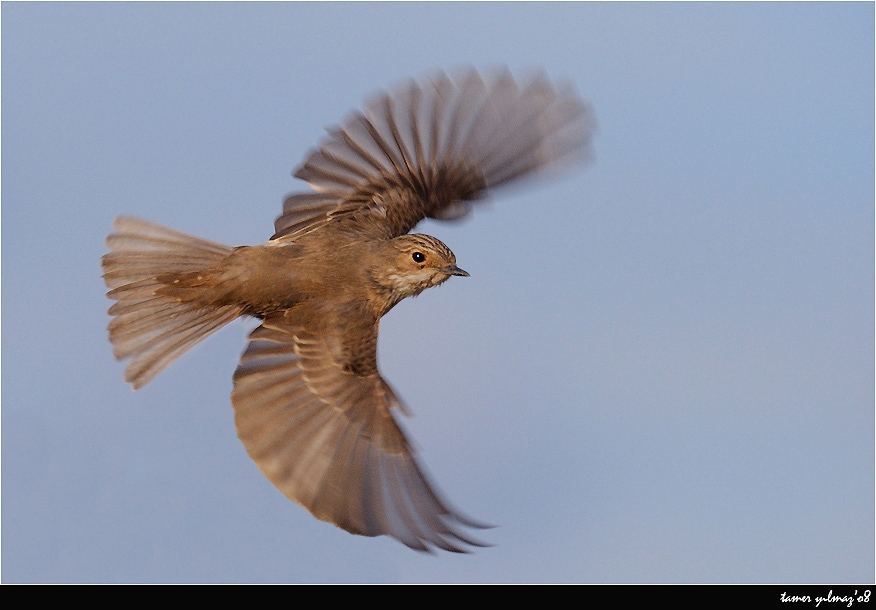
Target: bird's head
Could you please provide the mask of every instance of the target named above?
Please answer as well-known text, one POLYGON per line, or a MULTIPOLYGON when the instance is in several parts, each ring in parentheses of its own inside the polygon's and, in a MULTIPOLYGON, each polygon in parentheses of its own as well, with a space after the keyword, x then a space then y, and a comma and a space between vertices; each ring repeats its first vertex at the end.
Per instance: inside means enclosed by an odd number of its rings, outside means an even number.
POLYGON ((431 236, 419 234, 408 234, 393 239, 386 243, 384 265, 374 274, 378 283, 392 292, 394 303, 404 298, 417 295, 426 289, 441 284, 451 276, 468 276, 468 273, 456 266, 456 258, 452 251, 441 241, 431 236))

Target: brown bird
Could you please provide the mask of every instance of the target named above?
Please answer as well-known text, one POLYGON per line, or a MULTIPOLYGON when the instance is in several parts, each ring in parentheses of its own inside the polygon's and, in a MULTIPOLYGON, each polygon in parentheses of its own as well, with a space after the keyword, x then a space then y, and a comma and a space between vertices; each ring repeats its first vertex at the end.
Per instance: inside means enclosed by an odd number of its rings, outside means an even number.
POLYGON ((226 247, 127 216, 116 219, 102 264, 111 300, 109 332, 116 359, 132 358, 124 377, 135 389, 143 386, 185 351, 233 319, 246 315, 261 319, 235 373, 232 399, 238 436, 264 475, 283 493, 318 517, 353 533, 370 536, 389 534, 413 549, 465 552, 468 546, 485 546, 463 529, 484 527, 451 508, 428 480, 393 412, 406 409, 378 370, 376 355, 379 319, 401 300, 457 276, 466 276, 448 246, 431 236, 408 233, 424 218, 451 220, 467 215, 474 200, 484 197, 488 189, 556 166, 586 152, 594 130, 593 113, 569 87, 556 89, 542 75, 518 82, 506 70, 485 79, 469 68, 452 78, 442 73, 377 96, 330 134, 294 174, 316 191, 288 196, 270 241, 260 246, 226 247))

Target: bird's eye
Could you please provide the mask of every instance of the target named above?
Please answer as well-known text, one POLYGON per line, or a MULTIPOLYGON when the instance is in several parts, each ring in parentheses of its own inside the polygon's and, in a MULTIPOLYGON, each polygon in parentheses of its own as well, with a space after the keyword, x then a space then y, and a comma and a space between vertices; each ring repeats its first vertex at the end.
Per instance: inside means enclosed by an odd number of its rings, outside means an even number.
POLYGON ((415 252, 412 254, 412 258, 416 263, 421 263, 425 261, 425 257, 423 253, 419 252, 415 252))

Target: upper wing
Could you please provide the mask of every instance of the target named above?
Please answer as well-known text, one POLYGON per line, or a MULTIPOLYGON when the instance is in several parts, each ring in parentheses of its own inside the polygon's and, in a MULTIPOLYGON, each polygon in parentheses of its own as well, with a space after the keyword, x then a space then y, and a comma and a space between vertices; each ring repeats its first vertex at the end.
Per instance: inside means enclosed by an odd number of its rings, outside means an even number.
POLYGON ((302 328, 289 325, 281 313, 269 317, 249 336, 250 343, 234 376, 233 403, 238 434, 249 454, 268 479, 290 499, 304 506, 315 516, 353 533, 371 536, 386 534, 417 550, 430 551, 430 544, 449 551, 466 552, 466 545, 485 546, 459 532, 459 526, 482 527, 450 509, 434 491, 418 463, 390 409, 402 406, 392 390, 376 371, 376 352, 369 355, 375 366, 371 374, 357 374, 349 368, 367 368, 368 354, 364 366, 337 361, 340 348, 332 337, 321 337, 302 328))
POLYGON ((308 182, 317 192, 291 195, 284 201, 284 213, 276 221, 274 239, 309 232, 337 218, 355 217, 360 229, 384 238, 405 234, 425 217, 449 220, 460 218, 470 211, 469 201, 482 197, 486 190, 568 160, 573 155, 586 153, 596 127, 593 111, 570 87, 555 89, 543 74, 519 83, 506 70, 486 80, 471 68, 452 79, 442 72, 419 82, 411 81, 389 93, 382 93, 366 105, 363 113, 355 112, 310 155, 295 176, 308 182))

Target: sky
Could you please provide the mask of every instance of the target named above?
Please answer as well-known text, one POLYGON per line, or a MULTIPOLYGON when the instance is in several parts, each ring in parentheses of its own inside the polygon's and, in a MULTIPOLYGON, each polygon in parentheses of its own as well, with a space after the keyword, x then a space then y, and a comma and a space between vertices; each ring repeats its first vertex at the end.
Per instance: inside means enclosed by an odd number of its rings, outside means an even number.
POLYGON ((617 4, 466 4, 6 3, 2 7, 2 582, 316 582, 846 583, 874 581, 874 7, 873 3, 617 4), (415 413, 403 422, 432 478, 456 508, 495 527, 480 536, 495 546, 467 555, 415 553, 392 539, 352 536, 291 503, 262 476, 236 437, 230 400, 233 373, 254 320, 236 321, 182 357, 143 389, 132 392, 107 340, 108 306, 99 263, 114 216, 127 213, 229 245, 258 244, 269 238, 284 195, 307 187, 289 175, 324 133, 372 93, 411 77, 463 65, 544 71, 554 80, 571 82, 596 110, 595 161, 555 177, 501 190, 463 223, 424 222, 416 229, 444 240, 469 274, 399 305, 381 321, 380 369, 415 413))

